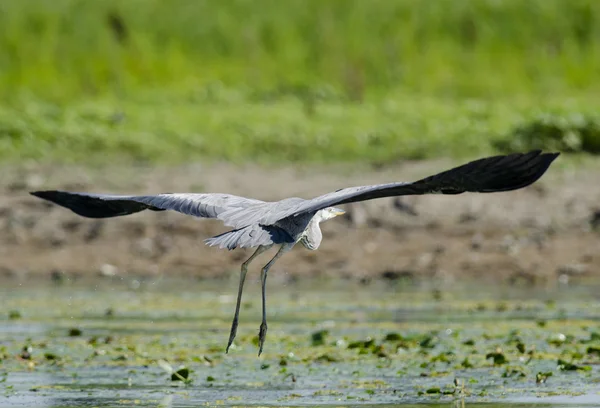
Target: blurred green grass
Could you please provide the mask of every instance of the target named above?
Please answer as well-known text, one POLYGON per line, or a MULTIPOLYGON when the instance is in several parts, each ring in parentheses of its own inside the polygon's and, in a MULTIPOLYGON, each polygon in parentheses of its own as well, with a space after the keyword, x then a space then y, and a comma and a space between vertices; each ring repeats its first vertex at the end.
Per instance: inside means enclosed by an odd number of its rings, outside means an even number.
POLYGON ((525 137, 522 143, 512 142, 527 124, 543 116, 570 117, 583 114, 592 128, 597 129, 600 62, 600 2, 593 0, 326 0, 127 0, 2 0, 0 10, 0 158, 81 161, 104 157, 154 161, 195 160, 201 158, 264 162, 341 161, 387 162, 403 158, 469 155, 546 143, 544 138, 525 137))

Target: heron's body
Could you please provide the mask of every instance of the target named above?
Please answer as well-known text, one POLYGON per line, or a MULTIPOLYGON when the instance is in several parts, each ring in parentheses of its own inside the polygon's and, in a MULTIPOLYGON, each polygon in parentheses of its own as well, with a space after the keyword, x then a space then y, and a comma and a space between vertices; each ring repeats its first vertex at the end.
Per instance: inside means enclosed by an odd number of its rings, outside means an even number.
POLYGON ((60 191, 39 191, 32 194, 70 209, 77 214, 91 218, 106 218, 136 213, 145 210, 159 211, 172 210, 202 218, 216 218, 233 229, 222 234, 205 240, 208 245, 231 249, 240 248, 257 248, 253 255, 242 264, 236 309, 227 350, 235 338, 243 286, 249 263, 256 257, 275 245, 280 245, 278 252, 263 268, 261 273, 263 317, 259 335, 259 355, 262 350, 266 333, 265 283, 268 271, 276 260, 298 243, 310 250, 315 250, 321 245, 322 237, 319 223, 344 213, 336 205, 392 196, 434 194, 458 194, 466 192, 488 193, 514 190, 530 185, 542 176, 559 153, 532 152, 484 158, 411 183, 400 182, 342 189, 312 199, 288 198, 275 202, 268 202, 227 194, 201 194, 183 193, 134 196, 76 193, 60 191))

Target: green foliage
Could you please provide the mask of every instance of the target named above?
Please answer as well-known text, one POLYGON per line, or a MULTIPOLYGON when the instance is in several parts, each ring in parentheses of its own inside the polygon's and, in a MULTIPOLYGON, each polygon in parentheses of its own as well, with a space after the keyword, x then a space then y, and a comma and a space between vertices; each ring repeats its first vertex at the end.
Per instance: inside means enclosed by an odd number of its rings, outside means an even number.
POLYGON ((500 351, 497 351, 486 354, 485 358, 488 359, 493 359, 493 364, 496 365, 502 365, 507 363, 508 361, 504 353, 500 351))
POLYGON ((82 335, 82 330, 78 328, 70 328, 68 331, 68 336, 73 337, 77 337, 82 335))
MULTIPOLYGON (((245 95, 225 89, 215 93, 214 102, 164 95, 163 100, 150 93, 141 101, 116 100, 112 98, 77 101, 66 105, 25 98, 8 105, 0 106, 0 160, 30 159, 66 162, 100 162, 122 160, 176 162, 210 158, 238 162, 254 161, 263 163, 340 162, 386 164, 401 160, 449 156, 460 158, 492 153, 495 147, 510 150, 525 150, 539 145, 516 145, 511 131, 524 122, 534 120, 542 109, 564 113, 565 117, 577 112, 590 118, 596 106, 592 98, 582 98, 575 104, 552 98, 546 99, 540 108, 536 99, 458 100, 424 97, 407 98, 402 95, 391 95, 384 100, 369 100, 360 104, 325 102, 317 103, 313 116, 307 116, 300 102, 293 98, 284 98, 273 104, 247 102, 245 95)), ((541 146, 546 150, 562 147, 548 143, 541 146)))
POLYGON ((597 117, 600 59, 594 39, 600 37, 600 3, 593 0, 474 0, 470 1, 358 0, 127 0, 4 0, 0 4, 0 160, 35 160, 83 162, 126 160, 174 162, 203 159, 280 163, 345 161, 384 164, 399 160, 443 156, 457 157, 534 148, 600 152, 600 134, 597 117))
POLYGON ((320 330, 311 334, 311 345, 314 346, 321 346, 325 344, 327 336, 329 335, 329 331, 327 330, 320 330))
POLYGON ((21 318, 22 316, 21 312, 18 310, 10 310, 8 313, 8 318, 11 320, 16 320, 21 318))
POLYGON ((536 375, 536 383, 539 384, 546 383, 549 377, 550 377, 554 374, 551 372, 538 372, 536 375))
POLYGON ((190 370, 185 367, 183 367, 176 371, 173 371, 171 375, 171 381, 180 381, 186 383, 186 384, 191 382, 191 379, 189 378, 190 374, 190 370))
POLYGON ((450 96, 491 96, 529 91, 552 92, 558 89, 598 89, 597 73, 600 66, 595 40, 600 34, 600 3, 593 0, 476 0, 472 1, 356 0, 251 0, 102 0, 7 0, 0 3, 0 92, 3 97, 25 90, 44 97, 63 98, 112 92, 120 95, 146 88, 171 88, 186 89, 217 81, 236 86, 270 89, 287 86, 311 87, 315 84, 331 84, 351 99, 360 101, 365 94, 389 89, 450 96))
POLYGON ((556 150, 566 152, 586 152, 596 154, 600 153, 600 118, 580 114, 564 115, 542 114, 525 123, 514 128, 506 138, 495 143, 500 150, 508 151, 538 149, 556 150))
POLYGON ((502 376, 502 377, 507 378, 522 378, 527 376, 527 374, 525 370, 521 367, 517 366, 509 366, 508 368, 507 366, 502 376))
POLYGON ((564 371, 575 371, 579 370, 586 371, 590 371, 592 370, 591 366, 583 365, 579 365, 560 359, 558 359, 557 363, 559 370, 564 371))

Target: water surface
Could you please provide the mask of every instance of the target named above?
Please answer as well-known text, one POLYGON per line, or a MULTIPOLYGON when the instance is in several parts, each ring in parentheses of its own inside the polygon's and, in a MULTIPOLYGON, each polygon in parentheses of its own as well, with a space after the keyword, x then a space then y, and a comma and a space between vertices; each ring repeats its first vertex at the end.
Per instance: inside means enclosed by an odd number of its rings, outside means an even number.
POLYGON ((236 343, 227 355, 224 351, 234 308, 236 281, 224 282, 116 279, 103 281, 52 284, 4 282, 0 296, 0 372, 1 406, 87 407, 158 406, 186 407, 211 405, 328 406, 451 406, 486 407, 527 406, 543 407, 576 406, 600 406, 600 311, 597 286, 560 287, 549 290, 517 290, 510 288, 453 288, 445 290, 379 282, 367 285, 333 282, 318 282, 269 286, 268 300, 269 330, 263 356, 257 357, 256 336, 260 322, 260 297, 255 282, 248 281, 236 343), (172 381, 169 371, 184 367, 190 371, 186 381, 172 381))

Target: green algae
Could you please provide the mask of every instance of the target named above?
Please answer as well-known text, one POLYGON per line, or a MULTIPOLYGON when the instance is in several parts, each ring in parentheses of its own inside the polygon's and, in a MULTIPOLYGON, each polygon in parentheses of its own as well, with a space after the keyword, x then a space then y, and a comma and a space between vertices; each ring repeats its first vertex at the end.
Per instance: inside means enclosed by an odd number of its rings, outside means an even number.
POLYGON ((238 336, 228 355, 224 351, 234 304, 229 292, 236 288, 202 281, 180 283, 163 281, 158 286, 148 282, 135 291, 120 282, 51 286, 3 287, 0 307, 24 311, 22 318, 0 320, 0 374, 7 402, 17 402, 50 399, 96 398, 119 407, 137 399, 141 405, 158 404, 166 394, 185 404, 230 404, 286 401, 289 405, 357 403, 406 403, 436 401, 509 401, 529 396, 586 395, 596 389, 600 363, 599 309, 594 307, 593 289, 573 289, 559 293, 518 293, 513 291, 489 293, 448 292, 439 300, 431 300, 430 291, 392 289, 376 284, 365 287, 337 284, 292 285, 271 288, 268 302, 269 330, 264 355, 257 359, 255 340, 260 318, 260 297, 255 286, 244 293, 249 306, 242 313, 238 336), (485 303, 505 305, 500 309, 474 307, 485 303), (548 296, 554 296, 555 309, 547 307, 548 296), (541 317, 547 323, 543 326, 536 324, 541 317), (495 299, 476 299, 487 296, 495 299))

